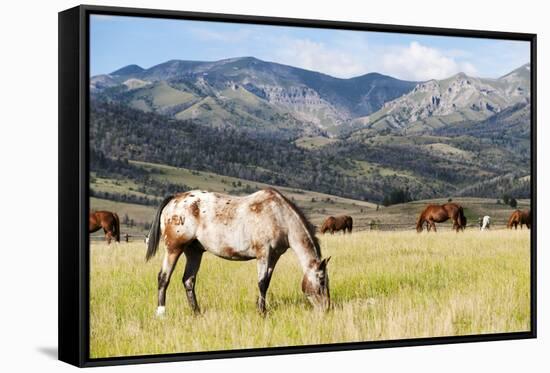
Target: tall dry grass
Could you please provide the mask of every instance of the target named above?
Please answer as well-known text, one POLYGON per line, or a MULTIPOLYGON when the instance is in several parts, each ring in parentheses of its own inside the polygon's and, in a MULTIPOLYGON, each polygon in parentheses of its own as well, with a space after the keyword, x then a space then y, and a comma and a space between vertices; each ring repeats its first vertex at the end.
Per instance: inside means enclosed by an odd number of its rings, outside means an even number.
POLYGON ((329 269, 333 309, 327 313, 319 313, 311 309, 300 290, 301 272, 293 253, 289 250, 277 265, 268 295, 269 314, 264 318, 258 315, 255 308, 257 293, 255 262, 229 262, 206 253, 197 279, 197 296, 203 312, 199 317, 193 316, 187 304, 181 281, 184 257, 180 260, 167 293, 167 315, 162 319, 155 318, 157 277, 162 254, 147 264, 144 260, 144 243, 133 243, 107 247, 104 243, 93 243, 91 250, 91 323, 91 357, 100 357, 311 344, 522 331, 529 330, 530 298, 529 231, 504 231, 480 232, 471 230, 464 233, 440 232, 433 234, 410 232, 362 232, 346 236, 326 236, 321 239, 324 256, 332 256, 329 269))

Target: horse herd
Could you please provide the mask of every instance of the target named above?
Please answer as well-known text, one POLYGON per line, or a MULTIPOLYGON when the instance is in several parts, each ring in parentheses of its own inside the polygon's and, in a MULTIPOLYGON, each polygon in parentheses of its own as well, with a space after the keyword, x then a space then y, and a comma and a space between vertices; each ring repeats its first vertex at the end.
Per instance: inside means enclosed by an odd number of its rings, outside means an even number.
MULTIPOLYGON (((165 245, 164 257, 158 276, 158 299, 156 315, 161 316, 165 313, 166 290, 179 257, 183 254, 186 258, 185 268, 182 281, 190 307, 196 313, 201 312, 195 294, 195 284, 203 253, 207 251, 223 259, 241 261, 257 259, 257 283, 259 291, 257 307, 261 315, 266 313, 266 295, 275 266, 282 255, 290 248, 298 258, 303 275, 301 285, 303 293, 314 307, 325 310, 330 308, 329 280, 327 268, 330 257, 323 259, 315 228, 295 204, 274 188, 268 188, 249 195, 240 197, 210 192, 195 190, 166 197, 157 210, 146 243, 146 261, 156 254, 161 239, 165 245)), ((458 232, 465 229, 467 222, 462 206, 455 203, 448 203, 441 205, 429 205, 419 215, 415 229, 421 233, 425 225, 428 232, 436 229, 435 223, 441 223, 450 219, 453 223, 453 228, 458 232)), ((113 238, 120 242, 120 226, 118 214, 107 211, 97 211, 89 213, 89 233, 102 229, 109 244, 113 238)), ((349 215, 328 216, 320 228, 320 233, 353 232, 353 219, 349 215)), ((531 212, 516 210, 511 216, 508 223, 509 228, 526 225, 531 228, 531 212)))

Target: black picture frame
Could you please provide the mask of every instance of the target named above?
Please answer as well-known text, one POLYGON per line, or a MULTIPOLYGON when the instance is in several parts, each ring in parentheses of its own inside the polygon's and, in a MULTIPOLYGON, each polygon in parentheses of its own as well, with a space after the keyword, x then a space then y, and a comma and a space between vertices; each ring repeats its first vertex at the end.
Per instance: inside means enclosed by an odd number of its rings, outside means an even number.
POLYGON ((81 367, 241 357, 380 348, 535 338, 537 329, 536 248, 537 217, 536 172, 536 121, 537 117, 536 78, 536 34, 377 24, 335 21, 267 17, 161 10, 81 5, 59 13, 59 165, 59 301, 59 360, 81 367), (530 307, 531 331, 521 332, 459 336, 313 345, 293 347, 262 348, 108 358, 89 358, 89 243, 87 216, 89 208, 88 126, 89 76, 89 18, 91 14, 114 15, 273 25, 420 34, 528 41, 531 46, 531 201, 533 223, 531 231, 531 302, 530 307))

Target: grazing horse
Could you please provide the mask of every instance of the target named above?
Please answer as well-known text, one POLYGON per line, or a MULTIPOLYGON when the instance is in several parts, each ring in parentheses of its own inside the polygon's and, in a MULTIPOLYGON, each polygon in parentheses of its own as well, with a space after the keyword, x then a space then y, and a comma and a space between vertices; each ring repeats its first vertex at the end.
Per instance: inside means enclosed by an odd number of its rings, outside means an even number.
POLYGON ((484 216, 481 222, 480 230, 483 231, 490 229, 490 216, 486 216, 488 215, 484 216))
POLYGON ((353 224, 353 220, 351 216, 345 215, 340 215, 335 217, 330 215, 324 222, 321 227, 320 232, 324 235, 328 230, 332 234, 341 230, 343 230, 344 235, 347 230, 350 234, 352 232, 353 224))
POLYGON ((106 239, 109 245, 113 237, 115 238, 116 242, 120 242, 120 223, 119 218, 117 214, 109 211, 93 211, 89 213, 89 233, 93 233, 101 229, 104 231, 106 239))
POLYGON ((531 212, 529 209, 524 211, 520 210, 515 210, 511 215, 509 219, 507 224, 507 228, 511 229, 514 228, 517 230, 517 226, 520 225, 521 230, 522 229, 524 224, 526 225, 528 229, 530 229, 531 223, 531 212))
POLYGON ((165 311, 166 290, 178 259, 183 252, 186 258, 183 282, 189 304, 195 313, 200 312, 194 291, 197 273, 199 269, 203 252, 207 251, 223 259, 240 261, 256 259, 257 264, 259 295, 257 305, 259 312, 265 315, 266 307, 266 295, 275 266, 281 255, 291 248, 297 256, 303 272, 302 289, 308 300, 316 307, 326 310, 330 307, 329 282, 327 267, 330 257, 322 260, 320 246, 315 234, 315 229, 296 206, 279 192, 271 187, 246 196, 240 197, 197 190, 166 197, 159 207, 151 227, 147 246, 146 259, 148 260, 156 254, 161 236, 167 248, 158 277, 158 302, 157 315, 163 315, 165 311))
POLYGON ((436 229, 435 222, 441 223, 451 219, 453 222, 453 228, 458 232, 465 229, 467 223, 467 219, 464 215, 463 208, 459 205, 455 203, 448 203, 441 205, 428 205, 421 213, 417 221, 416 228, 417 232, 422 233, 424 222, 427 226, 428 233, 433 228, 436 233, 436 229))

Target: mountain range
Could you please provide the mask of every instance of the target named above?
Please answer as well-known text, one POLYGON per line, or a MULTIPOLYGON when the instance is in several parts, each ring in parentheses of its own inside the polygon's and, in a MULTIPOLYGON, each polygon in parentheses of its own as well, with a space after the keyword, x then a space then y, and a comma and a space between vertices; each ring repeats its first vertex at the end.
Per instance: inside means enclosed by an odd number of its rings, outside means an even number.
POLYGON ((371 114, 378 110, 387 102, 403 95, 413 89, 416 83, 401 80, 375 73, 368 74, 349 79, 334 78, 328 75, 276 63, 267 62, 251 57, 244 57, 211 62, 202 62, 173 60, 145 69, 135 65, 126 66, 107 75, 99 75, 91 78, 91 92, 126 101, 130 106, 145 111, 153 111, 172 116, 178 119, 191 119, 213 126, 232 126, 270 132, 279 128, 286 131, 292 136, 298 134, 319 134, 325 132, 332 135, 341 127, 355 118, 371 114))
MULTIPOLYGON (((451 195, 498 196, 508 190, 517 191, 517 196, 528 197, 529 188, 525 181, 530 171, 530 65, 526 64, 499 78, 493 79, 475 77, 460 73, 442 80, 406 81, 376 73, 371 73, 347 79, 337 78, 321 73, 249 57, 242 57, 210 62, 173 60, 145 69, 137 65, 128 65, 110 73, 90 77, 90 88, 92 103, 92 141, 96 141, 96 150, 112 156, 184 166, 181 161, 184 157, 174 139, 162 139, 163 134, 148 127, 166 122, 167 136, 183 136, 194 128, 206 128, 220 132, 209 132, 208 141, 220 135, 232 146, 243 142, 241 137, 252 139, 247 145, 256 144, 251 154, 235 154, 234 164, 210 166, 205 162, 195 164, 194 168, 256 180, 306 188, 356 198, 381 199, 390 189, 407 188, 416 199, 451 195), (132 121, 136 132, 154 136, 157 147, 167 143, 175 149, 162 154, 134 136, 131 129, 132 121), (276 141, 278 149, 273 161, 258 168, 258 161, 267 156, 259 147, 268 148, 269 141, 276 141), (113 121, 118 115, 126 126, 122 129, 113 121), (281 176, 295 174, 291 182, 281 176)), ((213 158, 204 149, 182 139, 180 143, 196 152, 184 155, 186 162, 213 158)), ((193 136, 201 136, 201 130, 193 129, 193 136)))
POLYGON ((408 93, 394 100, 385 103, 382 108, 375 113, 355 120, 361 121, 368 128, 377 128, 404 129, 408 132, 424 132, 458 123, 482 121, 518 104, 530 104, 530 66, 527 64, 497 79, 487 79, 472 77, 461 72, 444 80, 432 80, 418 84, 408 93))
POLYGON ((93 76, 89 82, 93 94, 124 102, 130 106, 146 112, 152 111, 179 119, 190 119, 207 125, 221 127, 227 126, 293 137, 307 135, 323 135, 331 137, 360 130, 371 132, 385 130, 425 133, 457 123, 481 121, 517 104, 530 104, 530 66, 527 64, 497 79, 488 79, 473 77, 460 73, 446 79, 421 82, 404 81, 376 73, 371 73, 348 79, 335 78, 325 74, 261 60, 251 57, 242 57, 209 62, 173 60, 145 69, 135 65, 125 66, 109 74, 93 76))

